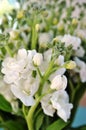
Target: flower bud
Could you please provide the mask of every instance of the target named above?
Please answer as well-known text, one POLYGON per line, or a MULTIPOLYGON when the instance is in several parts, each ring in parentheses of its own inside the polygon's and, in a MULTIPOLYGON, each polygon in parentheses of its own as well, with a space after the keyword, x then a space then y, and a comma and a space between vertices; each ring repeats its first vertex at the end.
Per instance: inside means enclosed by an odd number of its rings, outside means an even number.
POLYGON ((58 31, 62 32, 64 29, 64 24, 63 23, 59 23, 57 27, 58 29, 58 31))
POLYGON ((64 64, 66 65, 64 65, 66 69, 74 69, 76 67, 76 63, 75 62, 71 60, 72 61, 70 61, 66 63, 64 64))
POLYGON ((73 18, 72 21, 72 25, 77 26, 78 24, 78 20, 75 18, 73 18))
POLYGON ((59 75, 55 76, 55 77, 52 81, 50 87, 52 89, 60 90, 61 89, 65 89, 67 85, 67 78, 63 75, 64 76, 59 75))
POLYGON ((40 26, 41 25, 37 24, 35 26, 36 31, 38 32, 40 30, 40 26))
POLYGON ((38 53, 36 53, 33 58, 34 65, 39 66, 41 65, 43 58, 42 54, 38 53))
POLYGON ((19 19, 23 18, 24 14, 24 11, 22 10, 18 12, 17 17, 19 19))
POLYGON ((53 43, 57 43, 59 41, 57 37, 53 38, 53 43))
POLYGON ((57 18, 54 18, 53 20, 53 24, 56 25, 58 22, 57 18))
POLYGON ((18 38, 19 34, 20 33, 16 30, 12 30, 10 33, 9 31, 10 37, 12 40, 16 40, 18 38))

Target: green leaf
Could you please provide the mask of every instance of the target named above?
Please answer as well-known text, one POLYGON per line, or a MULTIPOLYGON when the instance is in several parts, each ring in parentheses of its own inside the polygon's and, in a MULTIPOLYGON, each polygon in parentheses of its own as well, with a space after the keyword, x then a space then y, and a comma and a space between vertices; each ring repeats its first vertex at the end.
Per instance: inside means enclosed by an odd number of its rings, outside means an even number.
POLYGON ((36 128, 34 129, 38 130, 39 130, 39 129, 41 126, 43 122, 44 116, 44 115, 45 114, 41 113, 37 116, 36 121, 36 125, 35 126, 36 128))
POLYGON ((0 110, 2 110, 6 112, 12 112, 12 108, 9 102, 1 95, 0 96, 0 110))
POLYGON ((66 123, 62 120, 60 119, 56 121, 49 126, 48 126, 46 130, 61 130, 69 124, 69 122, 66 123))
POLYGON ((2 125, 4 128, 4 130, 24 130, 24 126, 22 122, 18 121, 14 121, 10 120, 11 121, 8 121, 2 124, 2 125))

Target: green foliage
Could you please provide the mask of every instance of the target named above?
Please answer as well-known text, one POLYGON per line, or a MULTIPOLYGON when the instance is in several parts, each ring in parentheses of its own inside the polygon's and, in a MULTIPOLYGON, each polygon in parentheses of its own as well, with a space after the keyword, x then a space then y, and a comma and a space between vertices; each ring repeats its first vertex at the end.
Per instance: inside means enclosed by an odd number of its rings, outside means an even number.
POLYGON ((4 128, 4 130, 24 130, 25 127, 24 126, 22 122, 18 121, 14 121, 10 120, 1 124, 4 128), (20 124, 22 123, 22 125, 20 124))
POLYGON ((60 119, 56 121, 49 126, 48 126, 46 130, 61 130, 69 124, 69 122, 66 123, 62 120, 60 119))
POLYGON ((12 112, 12 108, 10 103, 1 95, 0 96, 0 110, 2 110, 6 112, 12 112))
POLYGON ((38 130, 39 130, 43 122, 44 116, 44 114, 42 113, 38 115, 36 119, 35 129, 38 130))
POLYGON ((75 128, 71 128, 68 130, 86 130, 86 125, 84 126, 83 126, 75 128))

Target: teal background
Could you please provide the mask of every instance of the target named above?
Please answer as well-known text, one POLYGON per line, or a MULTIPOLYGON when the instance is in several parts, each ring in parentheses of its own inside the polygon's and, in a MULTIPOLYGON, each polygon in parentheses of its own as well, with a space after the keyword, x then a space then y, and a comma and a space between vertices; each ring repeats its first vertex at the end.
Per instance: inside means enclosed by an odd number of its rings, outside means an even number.
POLYGON ((84 125, 86 125, 86 107, 79 106, 76 113, 75 119, 72 125, 72 127, 76 127, 84 125))

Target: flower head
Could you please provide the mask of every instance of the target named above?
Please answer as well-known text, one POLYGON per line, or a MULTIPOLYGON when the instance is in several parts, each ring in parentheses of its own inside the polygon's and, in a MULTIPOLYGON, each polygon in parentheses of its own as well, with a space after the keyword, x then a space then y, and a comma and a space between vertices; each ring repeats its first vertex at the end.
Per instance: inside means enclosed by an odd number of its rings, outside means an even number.
POLYGON ((80 48, 81 40, 81 39, 77 37, 73 36, 69 34, 65 34, 61 41, 64 42, 66 47, 70 45, 74 46, 73 47, 73 50, 77 50, 78 48, 79 46, 80 48))
POLYGON ((61 90, 58 91, 53 93, 52 98, 51 96, 51 101, 53 108, 55 108, 57 111, 57 115, 62 118, 66 123, 69 118, 70 116, 70 111, 73 107, 74 106, 70 103, 69 102, 69 98, 66 92, 67 91, 61 90))

